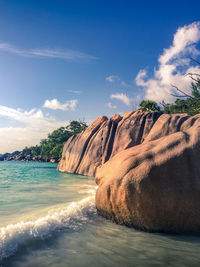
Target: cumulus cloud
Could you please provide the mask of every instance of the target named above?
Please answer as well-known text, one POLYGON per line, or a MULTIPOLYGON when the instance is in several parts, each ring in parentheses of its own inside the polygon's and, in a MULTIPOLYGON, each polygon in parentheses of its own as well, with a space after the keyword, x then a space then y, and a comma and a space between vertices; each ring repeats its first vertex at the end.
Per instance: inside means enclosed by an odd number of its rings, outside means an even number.
POLYGON ((61 103, 56 99, 51 99, 53 100, 45 100, 44 105, 43 103, 43 107, 55 110, 64 110, 62 111, 70 110, 74 111, 77 105, 78 101, 77 99, 71 100, 68 101, 63 104, 61 103))
POLYGON ((77 51, 70 50, 66 50, 50 49, 24 49, 18 48, 7 43, 0 43, 0 51, 2 51, 15 54, 21 56, 26 57, 30 57, 49 58, 54 58, 68 60, 77 61, 84 60, 88 61, 89 60, 93 60, 97 59, 96 57, 77 51))
POLYGON ((116 99, 122 101, 125 105, 130 106, 131 104, 131 99, 129 98, 128 97, 126 94, 121 93, 117 93, 115 94, 111 94, 110 97, 112 99, 116 99))
POLYGON ((200 40, 200 22, 195 22, 185 26, 178 29, 173 38, 173 42, 171 46, 163 51, 163 53, 158 59, 158 68, 154 70, 154 76, 151 78, 148 77, 146 69, 140 70, 136 78, 136 84, 144 88, 144 95, 145 99, 155 100, 159 102, 163 100, 170 102, 174 101, 174 97, 170 94, 178 94, 171 85, 175 85, 187 93, 191 93, 190 92, 191 79, 187 76, 184 75, 187 73, 200 73, 200 69, 198 66, 194 67, 190 65, 189 56, 196 56, 200 53, 196 47, 197 44, 200 40))
POLYGON ((40 109, 36 110, 37 109, 32 109, 29 111, 23 111, 19 109, 15 109, 0 105, 0 117, 8 118, 11 122, 10 124, 16 125, 17 122, 17 127, 15 126, 5 128, 0 128, 0 153, 11 152, 15 150, 21 150, 26 146, 35 145, 39 143, 41 139, 46 138, 49 132, 51 132, 57 128, 58 128, 69 123, 66 121, 56 121, 55 118, 45 115, 40 109))
POLYGON ((162 65, 167 64, 170 60, 175 59, 177 59, 178 56, 182 54, 183 55, 187 53, 188 52, 194 54, 199 53, 193 44, 197 43, 200 39, 200 22, 196 22, 186 26, 179 28, 175 34, 173 39, 173 43, 168 49, 164 49, 164 53, 160 56, 159 61, 162 65))
POLYGON ((111 104, 113 103, 109 102, 106 104, 108 108, 112 109, 116 109, 117 107, 118 106, 111 104))
POLYGON ((19 109, 15 109, 0 105, 0 116, 2 116, 22 122, 27 123, 29 123, 30 120, 37 120, 35 121, 42 120, 44 117, 43 112, 40 110, 31 109, 30 111, 22 111, 19 109))
POLYGON ((106 81, 112 83, 113 83, 120 80, 120 78, 119 77, 114 75, 109 75, 111 76, 106 77, 106 81))

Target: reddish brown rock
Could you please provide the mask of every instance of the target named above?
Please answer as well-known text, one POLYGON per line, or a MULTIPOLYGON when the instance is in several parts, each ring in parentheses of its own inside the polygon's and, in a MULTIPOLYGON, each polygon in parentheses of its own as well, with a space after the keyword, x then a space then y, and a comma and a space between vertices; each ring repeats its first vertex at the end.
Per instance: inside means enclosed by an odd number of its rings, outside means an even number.
POLYGON ((64 147, 62 157, 58 167, 58 171, 63 171, 91 176, 95 176, 97 167, 101 165, 107 161, 117 153, 127 148, 141 143, 144 139, 160 115, 160 114, 156 112, 152 113, 136 111, 138 112, 126 112, 122 118, 119 114, 115 115, 109 119, 105 116, 101 116, 90 125, 86 130, 79 134, 70 138, 66 143, 64 147))
POLYGON ((115 115, 109 119, 104 116, 100 117, 96 120, 84 131, 82 133, 72 137, 66 143, 63 150, 63 154, 60 162, 58 168, 59 171, 64 171, 86 175, 90 176, 94 176, 96 171, 97 167, 105 162, 109 159, 112 149, 114 137, 118 122, 122 119, 120 115, 115 115))
POLYGON ((58 166, 58 170, 87 175, 96 177, 96 181, 98 188, 96 195, 96 206, 99 214, 118 223, 124 224, 148 231, 159 232, 182 233, 200 233, 200 126, 200 114, 195 116, 190 116, 186 114, 166 114, 142 112, 126 112, 123 117, 116 115, 109 119, 103 116, 94 121, 84 132, 69 139, 65 145, 62 158, 58 166))
MULTIPOLYGON (((200 131, 200 115, 192 117, 187 117, 179 127, 179 131, 171 134, 163 128, 167 135, 155 140, 146 142, 137 146, 129 148, 119 153, 99 168, 96 174, 96 181, 98 188, 96 195, 96 206, 99 214, 118 223, 124 224, 148 231, 157 232, 182 233, 200 233, 200 131)), ((155 133, 157 128, 157 132, 161 132, 160 127, 166 118, 166 124, 169 116, 162 115, 152 129, 155 133)), ((171 119, 175 119, 176 115, 173 115, 171 119)))
POLYGON ((138 112, 129 112, 125 113, 121 120, 118 124, 113 144, 113 149, 111 157, 123 150, 133 146, 135 146, 142 143, 145 138, 149 133, 155 122, 156 122, 160 115, 161 114, 157 112, 153 112, 153 113, 137 111, 138 112))
MULTIPOLYGON (((189 115, 185 114, 165 114, 161 115, 154 125, 150 133, 149 132, 146 138, 145 137, 145 142, 158 139, 164 136, 166 136, 175 133, 179 131, 183 128, 183 124, 187 121, 188 123, 188 119, 191 118, 190 121, 192 118, 194 118, 189 115)), ((191 124, 188 124, 188 128, 190 125, 191 124)))

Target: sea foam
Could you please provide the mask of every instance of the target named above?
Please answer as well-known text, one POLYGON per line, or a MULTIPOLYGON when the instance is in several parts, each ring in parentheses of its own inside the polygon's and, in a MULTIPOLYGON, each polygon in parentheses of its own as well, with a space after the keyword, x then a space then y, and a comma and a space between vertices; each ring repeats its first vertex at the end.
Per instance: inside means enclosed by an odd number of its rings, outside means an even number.
POLYGON ((75 230, 80 227, 84 224, 88 222, 90 216, 96 212, 94 201, 95 191, 92 190, 90 196, 81 200, 77 202, 73 202, 65 208, 55 210, 47 215, 38 219, 34 221, 28 221, 26 222, 22 221, 18 223, 8 225, 5 227, 0 228, 0 260, 1 260, 15 254, 18 249, 20 245, 25 245, 27 241, 35 239, 42 239, 46 238, 50 236, 55 232, 66 228, 75 230))

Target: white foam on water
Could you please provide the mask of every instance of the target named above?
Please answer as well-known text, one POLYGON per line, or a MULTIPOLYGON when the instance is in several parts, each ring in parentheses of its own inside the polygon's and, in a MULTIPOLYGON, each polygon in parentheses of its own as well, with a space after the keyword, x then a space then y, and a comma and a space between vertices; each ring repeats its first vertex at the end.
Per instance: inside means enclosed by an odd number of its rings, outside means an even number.
POLYGON ((24 245, 27 241, 35 239, 43 239, 48 237, 55 232, 62 229, 67 228, 72 229, 76 229, 80 227, 88 221, 90 216, 95 213, 96 209, 94 204, 95 190, 90 190, 90 196, 81 200, 77 202, 73 202, 65 208, 57 209, 45 216, 38 219, 34 221, 28 221, 26 222, 22 221, 18 223, 8 225, 5 227, 0 228, 0 260, 8 257, 16 253, 20 245, 24 245))

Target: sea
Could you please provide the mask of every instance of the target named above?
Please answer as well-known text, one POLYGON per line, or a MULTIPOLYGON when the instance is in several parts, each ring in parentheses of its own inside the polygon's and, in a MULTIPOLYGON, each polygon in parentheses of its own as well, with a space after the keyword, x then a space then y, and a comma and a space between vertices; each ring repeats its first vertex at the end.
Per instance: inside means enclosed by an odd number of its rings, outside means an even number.
POLYGON ((90 266, 94 267, 103 266, 153 266, 200 266, 200 236, 195 236, 173 235, 149 233, 140 231, 120 225, 115 224, 97 215, 95 204, 95 192, 97 188, 93 177, 89 177, 58 172, 56 169, 58 164, 35 162, 5 162, 0 162, 0 266, 26 267, 43 267, 90 266))

